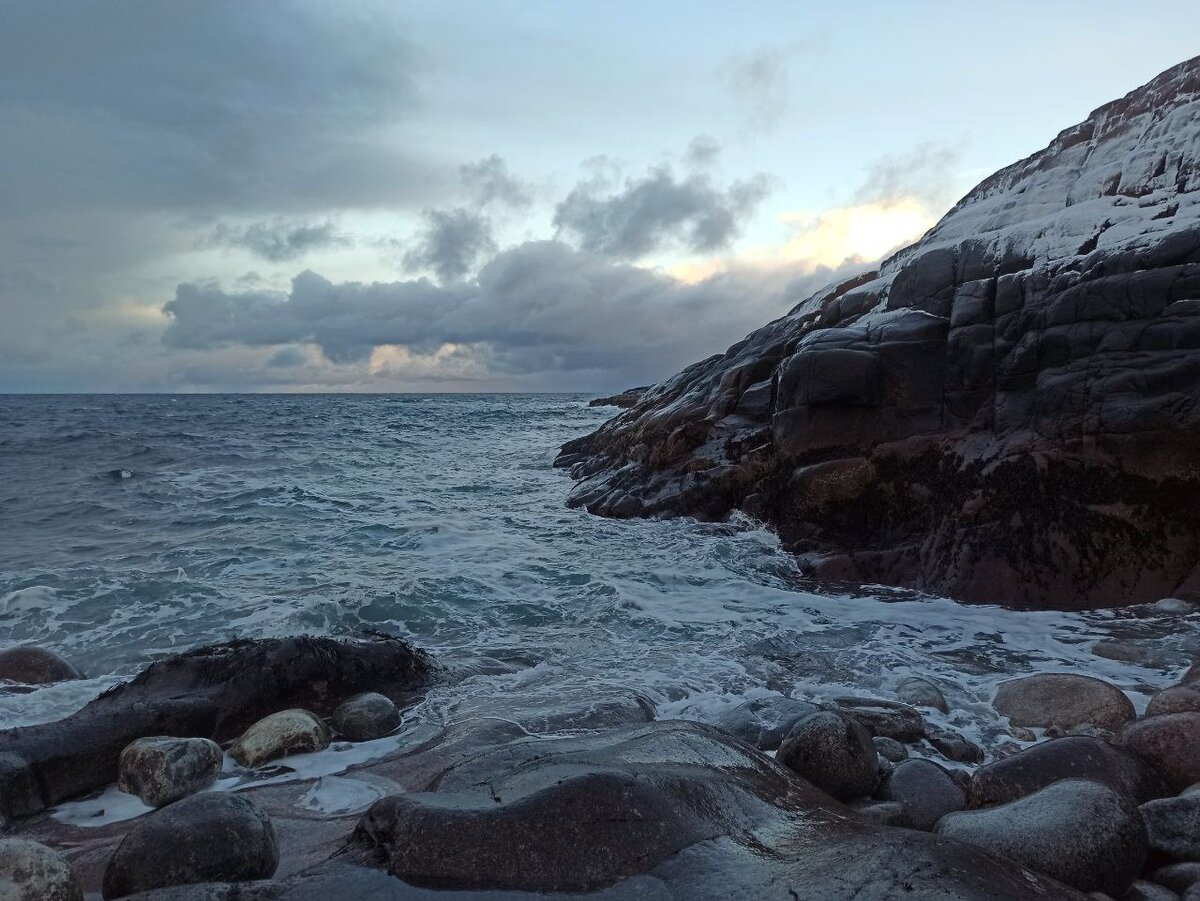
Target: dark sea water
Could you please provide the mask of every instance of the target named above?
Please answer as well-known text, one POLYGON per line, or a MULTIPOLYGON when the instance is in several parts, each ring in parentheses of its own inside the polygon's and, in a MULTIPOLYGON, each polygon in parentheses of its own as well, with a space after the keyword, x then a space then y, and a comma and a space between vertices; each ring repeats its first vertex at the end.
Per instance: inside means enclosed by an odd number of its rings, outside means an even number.
POLYGON ((101 689, 165 654, 224 639, 297 633, 350 634, 365 628, 406 636, 454 666, 487 658, 470 678, 447 680, 417 714, 445 721, 465 702, 513 718, 563 699, 639 691, 664 715, 713 720, 745 697, 888 693, 903 676, 916 672, 941 681, 955 708, 944 722, 987 741, 1002 728, 987 702, 997 681, 1032 670, 1080 671, 1111 679, 1138 702, 1179 673, 1197 644, 1197 616, 1138 608, 1082 614, 1020 613, 895 592, 828 590, 804 580, 770 533, 751 522, 610 521, 565 506, 570 480, 551 465, 560 443, 597 427, 614 410, 587 408, 587 397, 574 395, 164 396, 0 396, 0 647, 32 642, 56 649, 92 677, 22 695, 0 695, 0 727, 51 719, 74 710, 101 689), (1089 651, 1096 638, 1131 637, 1154 651, 1150 666, 1100 659, 1089 651))

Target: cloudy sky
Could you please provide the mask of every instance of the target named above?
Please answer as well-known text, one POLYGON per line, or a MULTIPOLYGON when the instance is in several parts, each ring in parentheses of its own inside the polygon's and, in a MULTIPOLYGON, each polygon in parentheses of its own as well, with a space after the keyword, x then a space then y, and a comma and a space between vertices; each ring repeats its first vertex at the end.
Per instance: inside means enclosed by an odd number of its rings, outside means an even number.
POLYGON ((918 236, 965 191, 993 170, 1041 148, 1060 129, 1196 52, 1200 9, 1193 0, 976 4, 941 2, 570 2, 566 0, 326 0, 0 0, 0 391, 609 390, 658 379, 735 341, 830 279, 918 236))

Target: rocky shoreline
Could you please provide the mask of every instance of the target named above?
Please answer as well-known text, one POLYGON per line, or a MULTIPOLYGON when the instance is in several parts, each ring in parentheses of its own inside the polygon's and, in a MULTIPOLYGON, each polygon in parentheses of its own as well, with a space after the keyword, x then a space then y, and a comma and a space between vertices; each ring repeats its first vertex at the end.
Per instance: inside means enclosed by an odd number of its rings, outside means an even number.
MULTIPOLYGON (((145 901, 242 901, 254 899, 473 897, 722 898, 1110 898, 1123 901, 1200 900, 1200 665, 1154 695, 1140 717, 1126 695, 1108 682, 1079 674, 1041 673, 1002 682, 990 703, 1009 722, 1012 739, 984 748, 925 719, 950 707, 938 684, 916 676, 898 683, 892 697, 835 697, 821 703, 783 697, 745 702, 714 725, 658 718, 646 698, 605 689, 578 705, 568 701, 538 714, 538 736, 516 722, 479 713, 404 745, 358 759, 331 778, 288 778, 289 760, 313 751, 336 753, 393 733, 427 688, 447 676, 428 656, 395 638, 368 636, 358 639, 289 638, 211 646, 160 661, 62 721, 0 732, 0 790, 5 836, 0 841, 0 897, 20 899, 136 898, 145 901), (154 810, 88 829, 55 817, 53 807, 69 799, 113 790, 114 784, 154 810), (353 803, 323 807, 312 798, 338 781, 370 791, 353 803), (230 775, 278 777, 225 788, 230 775)), ((68 662, 41 648, 0 653, 0 676, 9 690, 31 690, 78 674, 68 662)))

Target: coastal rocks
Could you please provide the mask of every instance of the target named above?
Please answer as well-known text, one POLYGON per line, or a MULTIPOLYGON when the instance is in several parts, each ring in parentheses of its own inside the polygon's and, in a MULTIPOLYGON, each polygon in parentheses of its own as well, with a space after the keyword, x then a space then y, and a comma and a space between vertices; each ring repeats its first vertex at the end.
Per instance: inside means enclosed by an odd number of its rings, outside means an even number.
POLYGON ((152 807, 159 807, 211 786, 216 781, 221 769, 223 757, 220 747, 213 741, 201 738, 176 738, 159 736, 139 739, 127 746, 120 755, 118 786, 122 791, 138 796, 143 803, 152 807))
POLYGON ((893 739, 883 736, 872 737, 872 742, 878 756, 882 759, 895 763, 905 760, 910 755, 904 744, 893 739))
POLYGON ((1016 727, 1055 727, 1066 730, 1085 724, 1116 730, 1135 718, 1136 712, 1129 698, 1115 686, 1094 677, 1063 673, 1043 673, 1010 680, 1000 685, 993 700, 993 707, 1016 727))
POLYGON ((347 740, 358 742, 373 740, 389 734, 401 724, 402 717, 398 708, 389 698, 374 692, 368 692, 356 696, 340 704, 333 713, 331 720, 334 729, 347 740))
POLYGON ((1167 781, 1174 790, 1181 791, 1200 781, 1200 712, 1184 712, 1150 717, 1130 725, 1122 735, 1123 746, 1128 751, 1154 767, 1167 781))
POLYGON ((1147 705, 1144 716, 1149 717, 1167 714, 1185 712, 1200 712, 1200 683, 1192 682, 1166 688, 1153 695, 1147 705))
POLYGON ((770 525, 813 578, 914 588, 969 601, 1039 608, 1086 608, 1200 596, 1200 318, 1200 208, 1199 58, 1172 68, 1063 131, 1042 150, 983 180, 916 243, 883 260, 878 269, 832 284, 733 345, 651 388, 634 408, 564 446, 559 461, 579 481, 568 502, 599 515, 721 519, 742 510, 770 525))
POLYGON ((319 717, 307 710, 296 708, 275 713, 256 722, 229 747, 229 754, 240 765, 251 768, 292 754, 313 752, 323 750, 329 746, 331 739, 330 730, 319 717))
POLYGON ((1142 880, 1136 880, 1122 897, 1120 901, 1179 901, 1179 896, 1163 886, 1142 880))
POLYGON ((863 817, 879 825, 912 828, 912 822, 903 804, 895 801, 881 801, 861 799, 850 802, 847 806, 863 817))
POLYGON ((194 883, 247 881, 271 878, 278 864, 279 854, 274 829, 268 816, 246 798, 226 793, 204 793, 177 802, 145 817, 128 832, 113 855, 104 873, 103 894, 106 901, 153 889, 194 883))
POLYGON ((938 823, 936 832, 977 844, 1083 891, 1101 891, 1118 898, 1140 872, 1147 850, 1146 828, 1136 807, 1104 785, 1084 780, 1071 779, 1057 782, 1026 797, 997 807, 949 814, 938 823))
POLYGON ((854 719, 863 725, 871 735, 891 738, 903 743, 911 743, 921 740, 925 734, 925 725, 923 717, 909 705, 881 699, 850 697, 840 697, 832 700, 839 712, 854 719))
POLYGON ((926 739, 935 750, 948 760, 963 763, 981 763, 985 757, 985 753, 982 747, 959 734, 950 730, 926 727, 926 739))
POLYGON ((927 707, 935 709, 943 713, 949 713, 949 706, 940 688, 930 680, 920 677, 908 677, 901 681, 896 689, 897 697, 902 701, 914 707, 927 707))
POLYGON ((220 741, 234 737, 261 718, 291 705, 327 714, 344 698, 369 689, 398 697, 424 686, 434 666, 428 656, 401 640, 375 635, 355 640, 298 637, 255 641, 242 640, 199 649, 153 663, 134 679, 102 694, 76 713, 56 722, 13 729, 0 733, 0 783, 20 779, 20 770, 28 769, 27 782, 37 787, 35 799, 21 797, 21 814, 5 796, 0 796, 0 815, 21 816, 117 781, 119 753, 137 738, 168 735, 205 737, 220 741))
POLYGON ((1200 883, 1200 863, 1192 862, 1184 862, 1163 866, 1154 870, 1149 877, 1152 882, 1162 885, 1181 895, 1187 892, 1191 887, 1200 883))
POLYGON ((903 807, 913 828, 925 831, 932 830, 939 820, 947 814, 965 809, 967 802, 966 793, 944 769, 931 761, 920 759, 910 759, 898 763, 892 773, 885 778, 876 794, 879 799, 900 803, 903 807))
MULTIPOLYGON (((551 741, 529 741, 526 736, 487 750, 460 731, 447 737, 460 751, 436 741, 395 762, 396 772, 429 774, 426 786, 379 800, 361 819, 354 841, 363 862, 383 867, 406 883, 451 892, 505 892, 504 898, 568 900, 574 892, 612 901, 635 897, 722 901, 731 898, 818 898, 829 901, 869 898, 878 901, 931 897, 960 901, 1004 898, 1013 901, 1064 901, 1083 897, 1052 880, 955 841, 912 830, 884 828, 842 807, 783 767, 717 729, 690 722, 662 721, 635 728, 551 741)), ((336 884, 343 896, 351 897, 352 874, 339 868, 336 884)))
POLYGON ((796 723, 779 748, 775 759, 814 785, 837 799, 845 801, 870 795, 875 786, 879 767, 878 758, 869 733, 856 719, 833 712, 818 712, 805 717, 796 723))
POLYGON ((1140 810, 1146 823, 1149 847, 1179 861, 1200 862, 1200 795, 1184 795, 1179 797, 1158 799, 1141 805, 1140 810))
POLYGON ((42 685, 83 678, 80 672, 71 664, 54 652, 43 648, 31 646, 13 648, 0 652, 0 680, 28 685, 42 685))
POLYGON ((782 696, 769 698, 761 698, 745 701, 726 711, 718 718, 717 725, 763 751, 775 751, 798 720, 819 710, 815 704, 782 696))
POLYGON ((83 893, 69 864, 60 854, 39 843, 20 838, 0 838, 0 898, 4 901, 82 901, 83 893))
POLYGON ((609 406, 614 406, 622 408, 629 408, 635 406, 645 392, 649 390, 649 386, 642 386, 626 389, 623 393, 593 399, 588 403, 588 407, 609 406))
POLYGON ((971 805, 975 807, 1007 803, 1034 793, 1058 781, 1074 778, 1087 779, 1104 785, 1121 794, 1136 805, 1169 794, 1169 789, 1161 777, 1144 762, 1101 739, 1085 736, 1068 736, 1040 743, 1012 755, 980 767, 972 775, 969 788, 971 805))

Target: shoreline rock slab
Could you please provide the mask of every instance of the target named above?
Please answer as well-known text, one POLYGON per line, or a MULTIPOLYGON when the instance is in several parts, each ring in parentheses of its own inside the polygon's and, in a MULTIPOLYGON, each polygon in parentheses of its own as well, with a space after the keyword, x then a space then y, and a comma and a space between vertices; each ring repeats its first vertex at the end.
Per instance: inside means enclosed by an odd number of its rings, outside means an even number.
POLYGON ((1101 891, 1118 898, 1140 873, 1147 851, 1146 828, 1136 807, 1120 795, 1099 783, 1078 779, 1059 781, 1024 798, 996 807, 948 814, 937 824, 936 832, 971 842, 1059 880, 1082 891, 1101 891))

